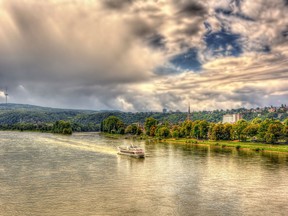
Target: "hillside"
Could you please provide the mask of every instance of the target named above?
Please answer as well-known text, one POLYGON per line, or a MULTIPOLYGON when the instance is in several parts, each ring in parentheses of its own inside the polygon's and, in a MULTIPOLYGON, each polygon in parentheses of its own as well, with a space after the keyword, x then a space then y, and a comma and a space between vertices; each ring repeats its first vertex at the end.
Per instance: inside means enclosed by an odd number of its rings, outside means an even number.
POLYGON ((18 104, 10 103, 6 104, 4 103, 0 103, 0 112, 3 111, 46 111, 53 112, 70 111, 77 111, 79 112, 90 113, 95 111, 90 110, 86 110, 68 109, 55 108, 47 107, 38 106, 26 104, 18 104))
MULTIPOLYGON (((0 125, 12 125, 22 123, 40 124, 41 123, 53 123, 59 120, 67 120, 74 124, 82 126, 94 125, 98 125, 106 118, 112 115, 119 117, 125 124, 138 123, 143 124, 146 118, 152 116, 160 122, 165 122, 176 123, 185 121, 188 113, 180 112, 163 113, 157 112, 139 112, 135 113, 115 111, 101 111, 83 110, 65 109, 53 108, 19 104, 0 104, 0 125)), ((271 107, 248 109, 243 108, 230 110, 221 110, 209 111, 191 112, 191 120, 206 120, 210 122, 221 122, 224 114, 231 113, 243 113, 243 118, 249 121, 257 117, 264 119, 265 118, 269 118, 278 119, 282 121, 288 117, 286 106, 283 108, 276 108, 271 110, 271 107)))
POLYGON ((96 111, 82 110, 64 109, 45 107, 36 106, 32 105, 20 104, 0 104, 0 125, 6 124, 27 123, 50 123, 54 122, 58 120, 70 120, 74 118, 80 114, 90 114, 96 111))

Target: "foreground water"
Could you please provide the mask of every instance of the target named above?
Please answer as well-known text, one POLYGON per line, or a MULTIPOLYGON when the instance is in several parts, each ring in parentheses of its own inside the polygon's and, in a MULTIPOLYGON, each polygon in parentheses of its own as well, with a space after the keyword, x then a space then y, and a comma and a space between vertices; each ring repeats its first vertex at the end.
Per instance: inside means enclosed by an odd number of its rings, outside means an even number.
POLYGON ((148 157, 144 159, 136 159, 116 155, 116 146, 130 141, 108 139, 100 136, 96 133, 81 133, 70 136, 36 133, 6 132, 0 132, 0 216, 21 215, 48 215, 135 215, 288 215, 288 209, 287 201, 288 195, 288 156, 281 154, 262 154, 254 152, 244 152, 226 149, 166 144, 157 144, 140 142, 136 143, 146 149, 148 157))

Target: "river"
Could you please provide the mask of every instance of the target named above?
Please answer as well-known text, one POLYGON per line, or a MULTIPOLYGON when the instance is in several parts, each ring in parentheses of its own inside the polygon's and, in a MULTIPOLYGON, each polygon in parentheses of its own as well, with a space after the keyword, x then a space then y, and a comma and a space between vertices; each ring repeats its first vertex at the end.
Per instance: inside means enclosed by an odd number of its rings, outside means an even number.
POLYGON ((71 136, 65 136, 45 133, 21 132, 2 132, 0 134, 0 216, 37 215, 46 216, 59 215, 63 216, 78 215, 161 215, 267 215, 288 215, 288 158, 286 154, 251 152, 201 146, 192 146, 163 143, 158 144, 135 141, 136 144, 144 148, 147 154, 146 159, 137 159, 117 155, 116 146, 124 144, 129 144, 130 140, 108 139, 96 133, 76 133, 71 136))

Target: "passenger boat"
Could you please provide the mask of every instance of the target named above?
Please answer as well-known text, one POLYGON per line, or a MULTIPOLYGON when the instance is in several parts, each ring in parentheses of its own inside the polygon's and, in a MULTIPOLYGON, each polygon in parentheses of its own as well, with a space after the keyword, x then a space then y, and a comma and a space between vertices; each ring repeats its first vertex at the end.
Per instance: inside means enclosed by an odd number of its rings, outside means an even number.
POLYGON ((119 146, 118 149, 118 154, 120 155, 124 155, 133 157, 138 158, 143 158, 145 157, 145 153, 143 149, 139 147, 135 146, 131 144, 130 146, 119 146))

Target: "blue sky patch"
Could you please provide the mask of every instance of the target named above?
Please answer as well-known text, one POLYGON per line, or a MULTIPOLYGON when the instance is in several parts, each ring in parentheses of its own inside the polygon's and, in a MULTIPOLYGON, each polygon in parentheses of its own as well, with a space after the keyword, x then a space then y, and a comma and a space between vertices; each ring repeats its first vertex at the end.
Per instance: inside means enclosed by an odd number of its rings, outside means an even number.
POLYGON ((190 48, 189 50, 181 54, 174 56, 170 61, 175 67, 180 68, 184 70, 190 70, 197 71, 201 70, 202 65, 198 59, 198 50, 195 48, 190 48))
POLYGON ((207 46, 207 51, 211 51, 213 56, 239 56, 243 51, 241 44, 239 40, 242 36, 239 34, 235 34, 225 31, 227 30, 222 29, 222 30, 218 32, 214 32, 208 31, 209 32, 205 35, 204 40, 207 46))

